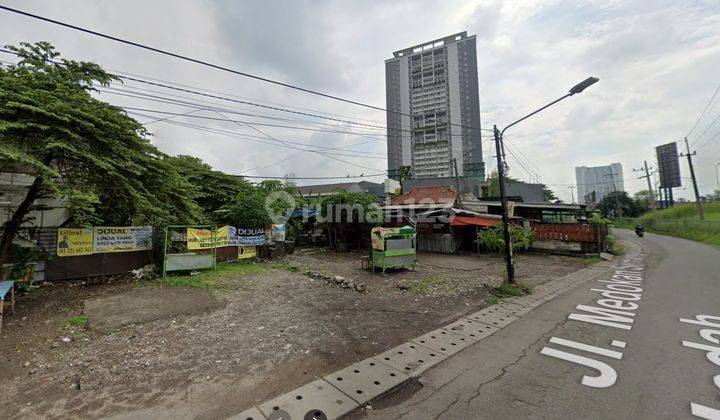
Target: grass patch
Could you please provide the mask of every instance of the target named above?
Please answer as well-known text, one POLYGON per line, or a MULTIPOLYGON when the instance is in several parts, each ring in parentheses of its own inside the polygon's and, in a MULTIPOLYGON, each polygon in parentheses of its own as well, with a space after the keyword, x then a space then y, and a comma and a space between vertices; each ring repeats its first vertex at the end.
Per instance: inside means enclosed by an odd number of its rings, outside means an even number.
POLYGON ((631 224, 624 220, 613 222, 616 227, 624 227, 633 228, 637 224, 641 224, 650 232, 683 238, 714 245, 720 246, 720 203, 704 203, 705 220, 700 220, 696 204, 681 204, 674 207, 653 212, 649 212, 638 218, 633 220, 631 224))
POLYGON ((593 254, 591 257, 587 258, 584 262, 586 266, 591 266, 601 262, 602 260, 597 254, 593 254))
POLYGON ((492 289, 491 294, 500 299, 508 297, 523 296, 531 293, 530 288, 520 284, 512 284, 505 282, 500 286, 492 289))
POLYGON ((87 316, 83 315, 77 315, 79 316, 74 316, 70 318, 61 326, 60 330, 68 330, 74 328, 84 327, 88 320, 87 316))
POLYGON ((499 299, 498 297, 494 295, 491 295, 486 298, 485 297, 485 302, 489 305, 494 305, 499 303, 499 299))
POLYGON ((222 280, 232 277, 240 277, 245 275, 259 273, 273 268, 277 268, 292 271, 299 271, 299 267, 294 266, 287 264, 277 264, 244 262, 236 263, 218 263, 215 270, 204 270, 194 276, 188 275, 169 275, 165 278, 160 280, 162 284, 173 287, 190 287, 199 288, 211 291, 215 291, 221 286, 222 280))

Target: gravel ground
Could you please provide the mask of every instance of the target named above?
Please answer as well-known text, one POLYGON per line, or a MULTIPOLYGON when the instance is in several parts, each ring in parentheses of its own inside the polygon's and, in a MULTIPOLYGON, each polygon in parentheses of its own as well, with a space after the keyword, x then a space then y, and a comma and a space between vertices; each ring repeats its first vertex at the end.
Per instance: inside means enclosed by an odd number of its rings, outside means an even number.
MULTIPOLYGON (((301 249, 283 259, 292 269, 272 268, 241 276, 226 276, 214 294, 221 305, 216 309, 195 314, 172 316, 103 332, 66 324, 71 318, 82 315, 83 302, 135 291, 134 285, 124 281, 95 285, 65 283, 49 286, 18 299, 17 316, 7 315, 0 343, 0 390, 0 405, 10 418, 85 417, 219 418, 229 415, 352 363, 387 349, 487 305, 488 289, 501 283, 504 266, 498 255, 447 256, 421 253, 416 271, 395 271, 384 276, 360 270, 360 254, 330 252, 316 249, 301 249), (334 284, 334 275, 367 287, 363 293, 334 284), (331 277, 331 282, 306 275, 307 270, 331 277)), ((516 260, 518 280, 533 285, 585 268, 584 259, 521 253, 516 260)), ((171 295, 166 287, 147 285, 143 289, 162 298, 171 295)))

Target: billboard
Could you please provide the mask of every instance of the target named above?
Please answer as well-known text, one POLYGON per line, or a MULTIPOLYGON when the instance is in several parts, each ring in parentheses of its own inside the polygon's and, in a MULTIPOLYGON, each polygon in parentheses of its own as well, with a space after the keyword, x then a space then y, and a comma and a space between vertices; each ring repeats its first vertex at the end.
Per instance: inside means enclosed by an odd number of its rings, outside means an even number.
POLYGON ((681 186, 681 180, 679 160, 679 156, 676 142, 666 144, 656 147, 656 149, 661 188, 672 188, 681 186))

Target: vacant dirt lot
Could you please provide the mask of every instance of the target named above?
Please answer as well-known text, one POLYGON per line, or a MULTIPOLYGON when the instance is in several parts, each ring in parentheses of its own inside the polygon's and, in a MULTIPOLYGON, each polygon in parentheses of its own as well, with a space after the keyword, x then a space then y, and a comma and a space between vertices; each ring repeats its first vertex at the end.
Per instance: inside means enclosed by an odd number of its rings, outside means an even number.
MULTIPOLYGON (((416 271, 399 271, 383 276, 360 270, 359 254, 337 254, 318 249, 302 249, 280 262, 262 263, 250 267, 237 264, 226 265, 206 284, 209 292, 169 286, 194 282, 192 278, 134 284, 128 280, 90 286, 77 283, 64 283, 46 287, 18 299, 17 316, 7 316, 0 343, 0 402, 4 414, 17 418, 57 417, 178 418, 214 418, 227 416, 363 358, 373 355, 486 305, 490 287, 501 283, 503 267, 500 257, 420 255, 416 271), (362 293, 305 275, 308 270, 364 283, 369 291, 362 293), (122 326, 103 329, 103 323, 119 319, 122 326), (181 312, 171 302, 183 302, 181 312), (163 315, 161 307, 175 308, 163 315), (94 308, 83 315, 83 307, 94 308), (142 309, 153 305, 152 311, 142 309)), ((584 259, 525 253, 517 258, 518 278, 531 286, 585 267, 584 259)))

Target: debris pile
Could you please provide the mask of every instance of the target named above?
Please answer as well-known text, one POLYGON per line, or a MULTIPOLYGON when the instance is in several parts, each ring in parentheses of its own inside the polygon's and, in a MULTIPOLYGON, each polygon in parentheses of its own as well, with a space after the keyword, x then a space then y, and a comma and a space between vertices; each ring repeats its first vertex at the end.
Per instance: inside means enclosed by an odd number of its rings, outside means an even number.
POLYGON ((337 275, 334 276, 318 272, 319 271, 307 271, 306 274, 310 278, 324 281, 329 284, 338 286, 344 288, 353 290, 359 293, 367 292, 367 287, 364 283, 350 279, 346 279, 345 277, 337 275))

